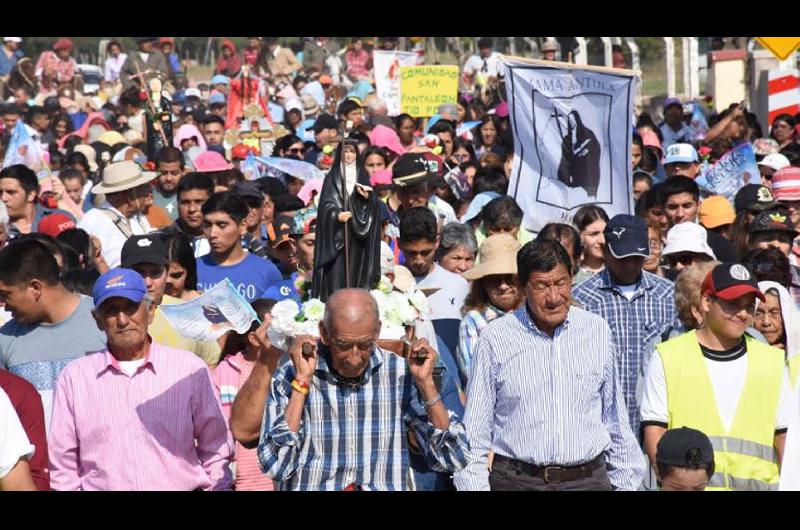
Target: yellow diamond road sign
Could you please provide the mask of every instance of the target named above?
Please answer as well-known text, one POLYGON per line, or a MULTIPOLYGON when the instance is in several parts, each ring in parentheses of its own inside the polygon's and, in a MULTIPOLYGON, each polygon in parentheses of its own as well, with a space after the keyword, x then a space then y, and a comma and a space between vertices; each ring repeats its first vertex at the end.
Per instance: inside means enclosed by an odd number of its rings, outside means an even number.
POLYGON ((785 60, 797 49, 800 44, 800 37, 757 37, 757 40, 777 57, 781 60, 785 60))

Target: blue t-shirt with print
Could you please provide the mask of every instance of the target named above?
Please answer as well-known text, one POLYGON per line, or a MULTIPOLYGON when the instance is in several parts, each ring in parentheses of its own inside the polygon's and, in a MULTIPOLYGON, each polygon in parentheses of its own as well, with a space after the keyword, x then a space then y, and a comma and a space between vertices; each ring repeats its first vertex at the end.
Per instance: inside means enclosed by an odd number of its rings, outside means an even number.
POLYGON ((282 281, 282 277, 276 266, 268 260, 250 254, 242 261, 235 265, 221 266, 216 263, 210 253, 197 259, 198 289, 202 291, 208 290, 227 277, 247 301, 251 302, 270 287, 282 281))

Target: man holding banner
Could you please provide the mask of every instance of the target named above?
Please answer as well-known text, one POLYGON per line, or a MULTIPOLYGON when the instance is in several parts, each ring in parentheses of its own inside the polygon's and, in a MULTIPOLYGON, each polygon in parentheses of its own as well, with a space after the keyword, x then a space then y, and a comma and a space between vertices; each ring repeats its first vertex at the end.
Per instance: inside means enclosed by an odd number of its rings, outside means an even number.
POLYGON ((568 221, 576 210, 585 204, 598 204, 611 216, 633 213, 630 153, 633 106, 638 71, 572 65, 514 58, 504 58, 507 97, 514 140, 515 154, 509 190, 525 213, 524 227, 537 233, 548 221, 568 221))

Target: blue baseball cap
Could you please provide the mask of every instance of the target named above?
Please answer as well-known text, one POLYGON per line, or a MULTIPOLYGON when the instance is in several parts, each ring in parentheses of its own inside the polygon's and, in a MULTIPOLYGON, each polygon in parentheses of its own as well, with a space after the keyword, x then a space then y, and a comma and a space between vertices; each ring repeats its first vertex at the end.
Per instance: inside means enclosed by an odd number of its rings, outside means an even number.
POLYGON ((481 212, 484 206, 494 199, 501 196, 498 193, 489 191, 491 192, 483 192, 475 195, 470 204, 467 211, 461 219, 460 223, 466 223, 478 216, 481 212))
POLYGON ((227 85, 229 84, 229 80, 227 76, 219 74, 212 76, 211 83, 212 85, 219 84, 223 84, 227 85))
POLYGON ((645 221, 640 217, 624 214, 618 214, 609 220, 605 228, 604 233, 606 244, 613 256, 618 259, 636 256, 648 257, 650 255, 648 231, 645 221))
POLYGON ((209 104, 225 104, 226 100, 225 95, 219 92, 215 92, 209 96, 209 104))
POLYGON ((144 280, 141 275, 132 269, 122 268, 115 268, 110 270, 98 278, 93 289, 94 308, 98 308, 106 299, 114 297, 120 297, 125 298, 135 303, 140 303, 147 293, 147 289, 144 280))

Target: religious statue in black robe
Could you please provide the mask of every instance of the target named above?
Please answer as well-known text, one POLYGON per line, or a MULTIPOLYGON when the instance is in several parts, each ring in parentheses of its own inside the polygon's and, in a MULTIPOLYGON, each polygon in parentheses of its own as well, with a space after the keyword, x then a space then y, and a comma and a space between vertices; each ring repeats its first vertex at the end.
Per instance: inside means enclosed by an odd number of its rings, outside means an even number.
POLYGON ((165 147, 173 145, 173 135, 171 105, 170 101, 163 96, 161 89, 161 83, 159 79, 152 79, 149 84, 150 88, 149 99, 146 103, 146 110, 145 110, 147 154, 148 160, 155 162, 159 151, 165 147))
POLYGON ((352 151, 344 160, 353 159, 351 163, 345 165, 347 201, 347 210, 344 206, 341 156, 343 151, 340 147, 332 167, 325 178, 320 195, 318 207, 314 262, 311 296, 324 301, 337 289, 348 287, 374 289, 380 279, 380 229, 378 215, 378 197, 369 187, 369 178, 364 170, 362 158, 357 154, 357 146, 345 144, 344 149, 352 151), (345 265, 345 231, 347 231, 347 255, 349 259, 349 286, 346 278, 345 265), (340 222, 339 215, 345 211, 351 212, 352 216, 347 222, 340 222), (367 188, 360 189, 368 195, 364 198, 356 187, 356 183, 367 188))

